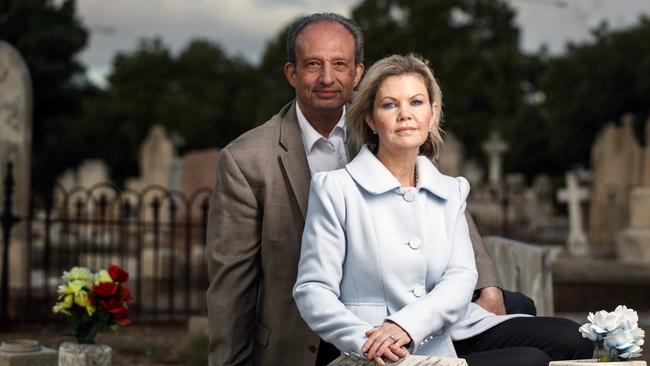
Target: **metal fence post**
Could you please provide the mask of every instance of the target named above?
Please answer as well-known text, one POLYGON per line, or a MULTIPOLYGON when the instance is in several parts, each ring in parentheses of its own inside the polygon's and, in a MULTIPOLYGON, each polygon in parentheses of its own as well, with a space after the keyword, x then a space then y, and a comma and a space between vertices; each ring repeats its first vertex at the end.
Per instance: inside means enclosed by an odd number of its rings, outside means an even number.
POLYGON ((2 278, 0 286, 0 323, 4 326, 9 324, 8 310, 9 300, 9 272, 8 268, 9 264, 9 249, 12 226, 17 220, 12 211, 12 198, 14 186, 13 169, 13 162, 7 162, 7 174, 4 179, 4 197, 3 212, 0 218, 3 234, 3 251, 2 278))

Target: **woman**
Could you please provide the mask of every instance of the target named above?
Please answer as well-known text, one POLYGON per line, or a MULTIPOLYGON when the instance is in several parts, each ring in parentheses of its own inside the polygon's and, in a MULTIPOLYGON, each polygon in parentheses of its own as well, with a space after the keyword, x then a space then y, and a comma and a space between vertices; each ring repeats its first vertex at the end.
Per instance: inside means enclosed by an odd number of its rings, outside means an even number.
MULTIPOLYGON (((383 357, 395 361, 409 354, 456 356, 453 340, 466 340, 456 344, 470 365, 506 364, 527 365, 548 364, 550 358, 569 358, 573 344, 560 350, 553 349, 551 357, 542 350, 517 343, 496 345, 479 337, 487 331, 498 328, 505 334, 512 333, 507 323, 518 320, 519 315, 497 316, 470 302, 477 278, 473 253, 464 212, 469 185, 464 178, 452 178, 441 174, 431 162, 440 148, 441 91, 425 61, 411 55, 389 57, 374 64, 367 72, 346 118, 352 137, 365 144, 357 156, 345 169, 315 174, 312 183, 297 282, 293 294, 301 314, 309 326, 325 340, 346 353, 366 356, 383 366, 383 357), (495 359, 494 350, 483 349, 486 343, 499 349, 495 359)), ((577 324, 563 327, 572 330, 578 339, 577 324)))

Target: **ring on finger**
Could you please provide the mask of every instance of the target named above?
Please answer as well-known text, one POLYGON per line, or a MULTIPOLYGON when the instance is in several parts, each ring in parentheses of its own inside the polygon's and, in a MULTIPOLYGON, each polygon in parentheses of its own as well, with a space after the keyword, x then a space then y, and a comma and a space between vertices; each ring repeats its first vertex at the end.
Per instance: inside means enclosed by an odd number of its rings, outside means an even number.
POLYGON ((396 341, 400 338, 397 338, 393 335, 389 335, 389 338, 394 341, 396 341))

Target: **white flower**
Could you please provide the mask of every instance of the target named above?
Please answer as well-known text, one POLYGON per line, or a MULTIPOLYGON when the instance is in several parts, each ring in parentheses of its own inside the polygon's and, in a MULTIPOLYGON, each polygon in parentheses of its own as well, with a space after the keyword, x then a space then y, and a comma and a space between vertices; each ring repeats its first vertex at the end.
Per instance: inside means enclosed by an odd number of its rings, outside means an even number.
POLYGON ((624 305, 618 305, 614 312, 619 319, 621 327, 626 330, 638 328, 638 317, 637 313, 633 309, 629 309, 624 305))
POLYGON ((602 335, 594 331, 591 323, 586 323, 579 328, 579 330, 583 337, 595 342, 598 342, 602 340, 602 335))
POLYGON ((596 313, 589 313, 588 319, 592 324, 592 329, 598 333, 602 334, 607 333, 614 330, 620 326, 620 320, 616 313, 608 312, 602 310, 596 313))

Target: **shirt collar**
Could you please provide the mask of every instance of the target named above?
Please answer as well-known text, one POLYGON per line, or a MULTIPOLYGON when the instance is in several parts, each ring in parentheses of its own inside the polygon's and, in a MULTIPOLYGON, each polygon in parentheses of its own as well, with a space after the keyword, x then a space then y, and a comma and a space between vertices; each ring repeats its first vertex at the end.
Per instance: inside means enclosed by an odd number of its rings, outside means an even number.
MULTIPOLYGON (((316 142, 322 138, 328 138, 322 136, 320 133, 316 131, 306 118, 300 109, 297 100, 295 104, 297 117, 303 140, 305 151, 310 152, 316 142)), ((347 135, 345 120, 346 108, 344 104, 342 113, 338 122, 332 131, 330 135, 331 136, 339 131, 338 133, 342 134, 342 138, 345 143, 347 135)))
MULTIPOLYGON (((363 188, 367 191, 373 194, 380 194, 401 187, 398 181, 390 172, 375 156, 364 144, 358 154, 345 168, 354 180, 363 188)), ((449 188, 444 175, 442 175, 429 159, 424 156, 417 156, 416 165, 418 172, 418 178, 417 189, 423 188, 443 199, 447 199, 449 195, 449 188)))

